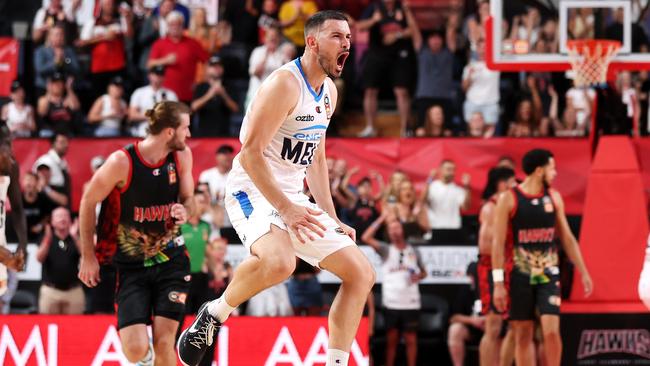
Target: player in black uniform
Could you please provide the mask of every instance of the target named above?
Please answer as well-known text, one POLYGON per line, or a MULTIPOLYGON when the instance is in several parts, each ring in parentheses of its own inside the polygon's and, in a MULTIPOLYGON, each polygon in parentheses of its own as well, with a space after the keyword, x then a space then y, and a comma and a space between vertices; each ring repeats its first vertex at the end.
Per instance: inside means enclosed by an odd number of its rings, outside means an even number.
POLYGON ((89 287, 95 287, 99 280, 99 263, 113 262, 118 270, 118 288, 116 296, 119 331, 123 350, 127 359, 140 365, 153 365, 154 354, 158 365, 176 365, 174 342, 179 323, 184 313, 184 305, 189 288, 190 274, 189 261, 179 227, 194 210, 193 196, 192 155, 185 142, 189 136, 190 110, 181 103, 165 101, 158 103, 146 113, 149 120, 149 135, 143 140, 114 152, 94 175, 82 198, 80 210, 80 225, 82 254, 79 277, 89 287), (93 245, 95 222, 95 205, 103 201, 98 224, 97 247, 93 245), (147 324, 153 324, 153 350, 150 350, 147 324))
POLYGON ((533 342, 535 311, 540 313, 547 362, 548 366, 560 366, 562 347, 559 327, 560 295, 557 238, 561 241, 564 251, 580 272, 585 292, 588 296, 592 290, 592 281, 584 262, 576 240, 569 227, 564 210, 564 205, 561 195, 549 186, 557 175, 553 154, 549 150, 535 149, 530 151, 524 156, 522 164, 526 179, 507 194, 503 194, 499 197, 496 208, 494 226, 494 241, 492 251, 492 257, 494 289, 493 295, 495 305, 500 312, 506 308, 507 295, 504 283, 504 263, 506 240, 513 245, 514 264, 510 277, 510 309, 509 318, 515 334, 515 359, 518 366, 535 365, 533 342))

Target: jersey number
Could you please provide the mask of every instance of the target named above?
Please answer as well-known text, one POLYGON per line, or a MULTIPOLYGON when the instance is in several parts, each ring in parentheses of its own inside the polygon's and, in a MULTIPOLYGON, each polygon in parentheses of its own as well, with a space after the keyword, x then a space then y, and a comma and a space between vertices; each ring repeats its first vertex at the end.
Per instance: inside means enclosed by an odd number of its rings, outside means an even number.
POLYGON ((291 139, 285 137, 283 143, 281 154, 282 159, 291 161, 295 164, 306 165, 311 165, 312 163, 314 152, 317 146, 317 143, 311 142, 297 141, 294 146, 291 139))

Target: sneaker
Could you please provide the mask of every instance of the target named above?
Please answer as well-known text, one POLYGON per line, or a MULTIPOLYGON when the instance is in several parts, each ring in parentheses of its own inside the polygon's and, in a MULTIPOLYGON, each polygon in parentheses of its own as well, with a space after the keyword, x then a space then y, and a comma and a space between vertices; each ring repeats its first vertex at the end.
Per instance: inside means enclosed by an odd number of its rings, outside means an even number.
POLYGON ((373 127, 369 125, 367 125, 364 129, 357 134, 357 137, 374 137, 376 133, 373 127))
POLYGON ((221 325, 219 321, 209 313, 207 309, 209 302, 205 302, 199 310, 195 319, 189 328, 182 332, 177 344, 179 358, 182 364, 186 366, 195 366, 199 364, 204 356, 208 348, 213 344, 216 331, 221 325))

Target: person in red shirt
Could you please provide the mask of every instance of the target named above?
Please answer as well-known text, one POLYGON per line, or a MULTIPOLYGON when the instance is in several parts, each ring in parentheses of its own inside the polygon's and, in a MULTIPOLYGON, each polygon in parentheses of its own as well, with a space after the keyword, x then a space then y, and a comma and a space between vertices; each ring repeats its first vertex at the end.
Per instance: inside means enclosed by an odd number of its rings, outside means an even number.
POLYGON ((197 64, 208 60, 209 55, 203 48, 197 40, 183 35, 183 31, 184 17, 179 11, 171 11, 166 18, 168 29, 167 36, 156 41, 153 45, 147 67, 150 68, 161 65, 165 66, 165 80, 163 86, 170 89, 176 93, 180 101, 187 103, 191 102, 192 98, 192 84, 195 79, 197 64))

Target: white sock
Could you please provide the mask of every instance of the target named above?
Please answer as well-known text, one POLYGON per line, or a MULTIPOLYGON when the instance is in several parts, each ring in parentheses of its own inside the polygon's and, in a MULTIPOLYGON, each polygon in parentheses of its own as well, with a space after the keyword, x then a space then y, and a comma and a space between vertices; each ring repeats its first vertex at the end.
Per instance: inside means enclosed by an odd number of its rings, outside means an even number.
POLYGON ((208 308, 207 309, 210 314, 215 317, 218 321, 222 323, 226 321, 229 316, 236 308, 231 306, 225 301, 225 295, 223 295, 218 299, 214 300, 208 304, 208 308))
POLYGON ((153 366, 154 364, 154 353, 152 344, 150 342, 148 351, 144 358, 143 358, 135 365, 142 366, 153 366))
POLYGON ((349 353, 336 349, 327 349, 327 359, 326 366, 347 366, 348 364, 349 353))

